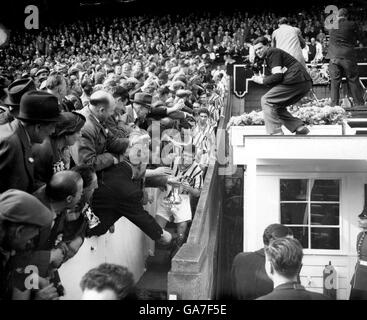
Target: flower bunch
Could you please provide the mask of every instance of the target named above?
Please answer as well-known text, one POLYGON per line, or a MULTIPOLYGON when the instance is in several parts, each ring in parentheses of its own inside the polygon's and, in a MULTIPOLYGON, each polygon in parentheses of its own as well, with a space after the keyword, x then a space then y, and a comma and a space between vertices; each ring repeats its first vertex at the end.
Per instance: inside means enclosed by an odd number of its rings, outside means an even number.
MULTIPOLYGON (((330 99, 320 99, 322 100, 315 101, 315 100, 302 103, 301 105, 294 105, 289 107, 289 110, 294 116, 299 118, 303 121, 308 125, 328 125, 339 124, 346 118, 350 117, 350 113, 346 112, 343 107, 338 106, 332 107, 330 105, 330 99)), ((243 114, 239 116, 235 116, 230 119, 227 125, 227 129, 231 126, 264 125, 264 119, 262 111, 251 111, 253 112, 243 114)))

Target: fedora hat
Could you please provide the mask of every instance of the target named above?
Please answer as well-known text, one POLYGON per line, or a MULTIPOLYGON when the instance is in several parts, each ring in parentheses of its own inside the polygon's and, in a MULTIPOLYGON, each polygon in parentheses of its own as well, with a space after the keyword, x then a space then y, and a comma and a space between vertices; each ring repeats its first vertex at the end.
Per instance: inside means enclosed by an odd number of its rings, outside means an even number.
POLYGON ((8 88, 8 95, 4 102, 5 105, 15 106, 19 106, 21 98, 25 93, 29 91, 36 90, 36 86, 34 82, 31 78, 23 78, 25 79, 20 79, 16 80, 9 85, 8 88))
POLYGON ((152 99, 152 95, 145 93, 136 93, 132 102, 143 105, 144 106, 148 108, 151 108, 152 99))
POLYGON ((26 121, 39 122, 55 122, 59 121, 60 117, 60 111, 58 102, 57 97, 53 95, 44 91, 29 91, 22 96, 20 103, 20 109, 19 114, 17 117, 18 119, 26 121))

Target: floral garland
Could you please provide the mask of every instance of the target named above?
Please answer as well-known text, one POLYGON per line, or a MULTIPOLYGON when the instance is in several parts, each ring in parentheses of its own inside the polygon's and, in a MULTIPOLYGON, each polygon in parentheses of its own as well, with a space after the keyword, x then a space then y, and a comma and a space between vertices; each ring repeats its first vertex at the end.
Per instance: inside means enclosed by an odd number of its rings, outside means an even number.
MULTIPOLYGON (((341 124, 344 119, 349 117, 352 115, 348 112, 346 112, 344 108, 340 106, 331 107, 329 104, 329 99, 323 99, 323 100, 307 102, 300 105, 294 105, 289 107, 289 110, 292 114, 294 116, 301 119, 303 121, 308 125, 328 125, 341 124)), ((264 125, 263 111, 251 111, 253 112, 243 114, 239 116, 232 116, 227 125, 227 129, 232 126, 260 125, 264 125)))

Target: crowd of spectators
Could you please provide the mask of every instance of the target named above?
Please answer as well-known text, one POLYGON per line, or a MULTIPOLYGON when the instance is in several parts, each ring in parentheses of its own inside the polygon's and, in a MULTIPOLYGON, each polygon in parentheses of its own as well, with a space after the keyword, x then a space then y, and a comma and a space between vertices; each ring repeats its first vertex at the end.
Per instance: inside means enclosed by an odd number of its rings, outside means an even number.
MULTIPOLYGON (((209 164, 215 162, 216 128, 223 113, 224 101, 228 81, 224 66, 236 60, 252 59, 252 40, 264 34, 268 39, 277 27, 278 18, 275 14, 251 15, 246 13, 237 13, 230 16, 190 16, 168 15, 163 17, 141 16, 122 18, 97 18, 93 21, 78 21, 72 24, 44 28, 37 33, 13 32, 9 44, 0 51, 0 225, 1 287, 2 299, 57 299, 64 293, 57 270, 65 262, 77 253, 86 236, 99 236, 113 229, 113 225, 121 216, 125 216, 140 228, 152 239, 165 245, 171 245, 174 253, 185 241, 209 164), (159 187, 161 191, 158 201, 159 209, 155 218, 143 209, 148 200, 145 191, 145 187, 159 187), (39 287, 32 287, 27 278, 29 265, 37 267, 40 276, 39 287), (177 232, 173 235, 164 229, 169 220, 177 224, 177 232)), ((299 27, 306 36, 323 41, 322 13, 309 14, 289 15, 288 20, 299 27)))

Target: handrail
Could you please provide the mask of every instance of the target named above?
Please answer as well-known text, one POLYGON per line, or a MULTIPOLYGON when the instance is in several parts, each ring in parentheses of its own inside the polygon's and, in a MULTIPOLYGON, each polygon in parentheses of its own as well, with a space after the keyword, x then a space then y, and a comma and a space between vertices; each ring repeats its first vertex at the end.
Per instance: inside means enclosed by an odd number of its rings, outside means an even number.
MULTIPOLYGON (((221 196, 218 169, 219 165, 217 161, 209 165, 200 197, 187 241, 180 249, 172 259, 171 269, 168 275, 168 296, 172 294, 177 295, 179 299, 210 299, 214 296, 215 286, 216 253, 218 240, 218 224, 220 216, 221 204, 221 196)), ((221 117, 218 127, 218 134, 225 135, 225 127, 231 115, 231 103, 229 89, 224 98, 224 117, 221 117)), ((225 148, 225 145, 220 145, 219 148, 225 148)), ((225 142, 225 139, 220 139, 221 142, 225 142)))

